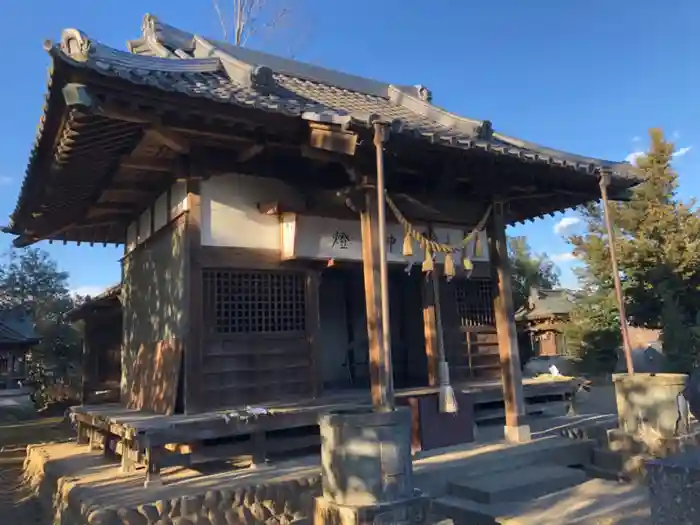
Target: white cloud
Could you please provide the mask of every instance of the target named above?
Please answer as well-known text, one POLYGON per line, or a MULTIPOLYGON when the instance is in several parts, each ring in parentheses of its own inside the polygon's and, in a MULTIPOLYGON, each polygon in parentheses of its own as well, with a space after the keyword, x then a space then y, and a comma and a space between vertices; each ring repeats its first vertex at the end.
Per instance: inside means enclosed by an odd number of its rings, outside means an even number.
POLYGON ((632 137, 632 142, 641 142, 642 139, 641 136, 636 136, 632 137))
POLYGON ((8 176, 2 175, 0 175, 0 185, 7 185, 12 183, 13 182, 13 178, 8 176))
POLYGON ((680 132, 676 130, 672 132, 671 139, 674 140, 678 140, 680 137, 680 132))
POLYGON ((679 148, 673 153, 673 157, 680 157, 685 155, 692 149, 692 145, 687 147, 679 148))
POLYGON ((551 260, 556 263, 567 262, 577 260, 577 258, 573 253, 569 252, 565 252, 563 253, 556 254, 552 256, 551 255, 551 260))
POLYGON ((625 161, 633 165, 636 165, 636 162, 638 158, 644 156, 645 152, 641 151, 637 151, 632 153, 631 153, 625 157, 625 161))
POLYGON ((103 292, 108 287, 104 286, 87 285, 85 286, 79 286, 74 289, 70 290, 71 295, 76 296, 89 296, 93 297, 103 292))
POLYGON ((564 217, 557 223, 555 225, 553 229, 555 234, 560 235, 566 232, 568 229, 577 224, 580 223, 580 219, 575 217, 564 217))

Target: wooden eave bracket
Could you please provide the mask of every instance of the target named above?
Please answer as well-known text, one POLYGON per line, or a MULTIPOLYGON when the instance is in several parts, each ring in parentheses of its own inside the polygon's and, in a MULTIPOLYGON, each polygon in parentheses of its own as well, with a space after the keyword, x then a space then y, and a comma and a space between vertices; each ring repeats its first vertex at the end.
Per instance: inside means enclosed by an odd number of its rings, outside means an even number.
POLYGON ((343 130, 340 126, 310 122, 309 125, 310 130, 309 143, 309 147, 338 154, 354 156, 357 147, 358 137, 356 133, 349 131, 343 130))

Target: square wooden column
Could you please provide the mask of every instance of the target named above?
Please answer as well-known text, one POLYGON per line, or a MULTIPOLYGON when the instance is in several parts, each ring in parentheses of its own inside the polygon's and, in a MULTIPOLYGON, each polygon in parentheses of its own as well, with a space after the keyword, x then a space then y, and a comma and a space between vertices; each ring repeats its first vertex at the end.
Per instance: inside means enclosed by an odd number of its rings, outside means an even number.
MULTIPOLYGON (((376 408, 386 406, 388 400, 393 399, 393 377, 390 369, 391 363, 386 362, 383 355, 382 342, 381 303, 381 291, 379 257, 380 241, 378 227, 378 199, 372 190, 366 192, 364 199, 364 206, 360 215, 362 242, 363 268, 366 308, 367 331, 368 335, 370 376, 372 404, 376 408)), ((362 177, 365 184, 374 183, 374 177, 362 177)))
POLYGON ((490 222, 489 234, 490 260, 495 281, 494 311, 498 341, 502 384, 504 395, 506 422, 504 433, 505 441, 516 442, 530 441, 530 427, 525 422, 526 411, 523 392, 522 375, 513 306, 511 267, 507 251, 506 226, 503 203, 495 201, 490 222))

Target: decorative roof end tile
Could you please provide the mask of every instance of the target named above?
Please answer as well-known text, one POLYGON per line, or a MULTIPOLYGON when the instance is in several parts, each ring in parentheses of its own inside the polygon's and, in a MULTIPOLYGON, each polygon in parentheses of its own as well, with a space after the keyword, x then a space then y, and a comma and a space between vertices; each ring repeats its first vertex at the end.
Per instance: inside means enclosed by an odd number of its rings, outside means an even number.
POLYGON ((76 29, 67 29, 62 32, 60 48, 67 56, 78 62, 87 62, 91 51, 92 43, 85 33, 76 29))
POLYGON ((417 93, 419 99, 425 102, 432 102, 432 91, 426 87, 422 85, 417 85, 415 86, 417 93))

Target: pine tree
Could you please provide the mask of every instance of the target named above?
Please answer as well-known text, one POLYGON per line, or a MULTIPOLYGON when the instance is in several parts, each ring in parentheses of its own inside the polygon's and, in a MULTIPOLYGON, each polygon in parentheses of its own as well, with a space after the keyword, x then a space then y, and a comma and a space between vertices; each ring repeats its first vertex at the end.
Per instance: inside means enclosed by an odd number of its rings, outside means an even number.
MULTIPOLYGON (((671 165, 673 145, 666 141, 661 130, 652 129, 650 151, 636 162, 644 182, 635 188, 628 202, 611 203, 610 212, 616 232, 616 248, 629 321, 634 324, 664 330, 664 349, 676 369, 686 369, 696 356, 695 336, 696 317, 700 309, 700 219, 695 210, 695 202, 683 202, 677 195, 678 177, 671 165)), ((590 341, 595 330, 611 334, 618 319, 613 313, 614 293, 607 238, 601 204, 592 204, 581 210, 587 228, 585 234, 573 236, 569 239, 583 264, 579 277, 586 299, 577 307, 576 316, 593 320, 581 336, 581 354, 596 353, 590 341)))

